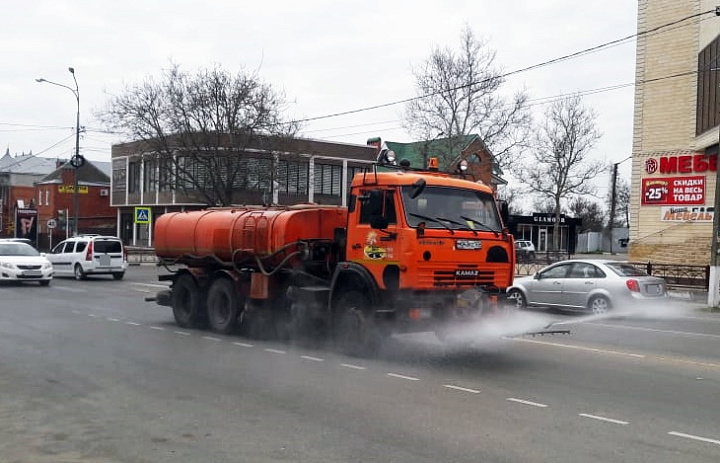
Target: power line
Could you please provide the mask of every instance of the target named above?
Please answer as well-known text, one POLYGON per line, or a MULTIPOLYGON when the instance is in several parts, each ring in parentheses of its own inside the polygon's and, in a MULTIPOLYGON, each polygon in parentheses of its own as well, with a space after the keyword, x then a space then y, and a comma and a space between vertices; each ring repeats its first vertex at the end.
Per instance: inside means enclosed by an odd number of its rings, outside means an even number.
POLYGON ((581 56, 599 51, 603 49, 615 46, 627 41, 651 34, 657 33, 666 28, 671 28, 691 19, 710 14, 715 14, 716 10, 712 9, 704 12, 694 14, 653 28, 646 31, 636 33, 573 53, 539 63, 486 79, 466 84, 447 90, 442 90, 381 104, 319 116, 296 120, 292 122, 307 122, 349 115, 402 104, 417 100, 426 98, 451 91, 459 90, 467 87, 481 84, 490 80, 507 77, 537 69, 571 59, 577 58, 581 56))

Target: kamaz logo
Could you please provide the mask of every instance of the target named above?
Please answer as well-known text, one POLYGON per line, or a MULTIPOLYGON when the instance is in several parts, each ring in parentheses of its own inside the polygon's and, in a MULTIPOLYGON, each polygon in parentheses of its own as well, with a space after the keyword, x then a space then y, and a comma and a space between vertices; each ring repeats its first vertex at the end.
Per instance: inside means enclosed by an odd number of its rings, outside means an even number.
POLYGON ((455 275, 458 277, 473 277, 478 276, 479 272, 478 270, 456 270, 455 275))

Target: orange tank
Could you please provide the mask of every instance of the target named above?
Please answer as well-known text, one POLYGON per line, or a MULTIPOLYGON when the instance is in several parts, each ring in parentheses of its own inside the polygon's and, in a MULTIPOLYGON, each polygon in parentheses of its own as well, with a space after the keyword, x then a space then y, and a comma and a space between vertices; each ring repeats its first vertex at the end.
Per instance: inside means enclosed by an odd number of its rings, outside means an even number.
POLYGON ((333 206, 299 205, 284 207, 249 207, 214 209, 187 212, 165 213, 156 220, 154 231, 155 253, 162 258, 179 259, 183 257, 196 258, 211 256, 226 262, 241 254, 247 257, 251 255, 262 257, 275 253, 287 245, 298 241, 316 239, 333 240, 335 228, 347 228, 347 208, 333 206))

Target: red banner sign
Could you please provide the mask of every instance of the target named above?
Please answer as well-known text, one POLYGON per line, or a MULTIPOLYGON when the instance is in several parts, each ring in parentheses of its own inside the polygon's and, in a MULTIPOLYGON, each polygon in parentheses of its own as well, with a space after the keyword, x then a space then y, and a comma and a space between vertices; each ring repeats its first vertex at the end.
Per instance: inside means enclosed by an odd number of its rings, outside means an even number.
POLYGON ((645 178, 642 179, 642 188, 641 205, 705 205, 705 176, 694 176, 692 177, 645 178))

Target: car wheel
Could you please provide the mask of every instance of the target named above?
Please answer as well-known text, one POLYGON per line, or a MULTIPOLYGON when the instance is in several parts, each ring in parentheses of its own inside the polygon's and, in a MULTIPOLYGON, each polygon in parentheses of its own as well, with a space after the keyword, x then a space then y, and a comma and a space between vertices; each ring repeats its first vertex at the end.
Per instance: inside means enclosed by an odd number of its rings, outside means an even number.
POLYGON ((176 322, 180 327, 189 328, 199 328, 204 325, 205 315, 200 303, 203 299, 201 292, 193 277, 186 273, 177 278, 172 286, 171 299, 171 305, 176 322))
POLYGON ((117 273, 113 273, 112 275, 115 280, 122 280, 124 276, 124 272, 115 272, 117 273))
POLYGON ((603 314, 608 312, 611 308, 610 301, 606 297, 602 296, 595 296, 590 299, 588 305, 588 309, 594 314, 603 314))
POLYGON ((370 357, 378 352, 381 342, 381 337, 370 311, 371 304, 365 293, 355 290, 349 290, 340 295, 334 305, 333 333, 336 346, 345 354, 357 357, 370 357))
POLYGON ((86 273, 85 273, 80 264, 76 264, 74 268, 74 278, 77 280, 85 280, 87 277, 86 273))
POLYGON ((233 282, 225 278, 221 278, 213 282, 208 293, 207 308, 208 321, 212 331, 222 334, 229 334, 235 331, 237 326, 240 309, 239 299, 234 287, 233 282))
POLYGON ((507 299, 512 307, 516 309, 524 309, 527 307, 527 303, 526 299, 524 295, 520 290, 516 289, 511 289, 507 294, 507 299))

